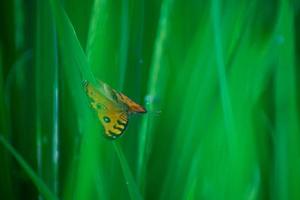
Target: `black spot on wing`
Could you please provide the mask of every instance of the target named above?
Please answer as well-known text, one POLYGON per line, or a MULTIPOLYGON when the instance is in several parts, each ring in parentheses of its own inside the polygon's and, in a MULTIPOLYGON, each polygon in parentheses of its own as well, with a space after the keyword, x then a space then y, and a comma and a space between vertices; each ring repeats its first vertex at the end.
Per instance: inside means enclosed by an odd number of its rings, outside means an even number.
POLYGON ((109 123, 111 122, 111 119, 109 117, 105 116, 103 118, 104 122, 109 123))
POLYGON ((118 134, 114 132, 109 130, 108 133, 110 133, 105 135, 110 139, 114 139, 112 140, 119 138, 122 134, 123 136, 124 131, 119 134, 118 134))
POLYGON ((125 127, 126 126, 120 127, 119 127, 115 125, 114 124, 113 128, 118 130, 122 132, 124 131, 125 127))
POLYGON ((126 127, 127 123, 127 121, 123 122, 121 120, 117 120, 117 122, 118 124, 123 126, 126 127))
POLYGON ((120 119, 123 120, 125 122, 129 121, 128 120, 128 116, 124 111, 122 114, 121 112, 120 119))

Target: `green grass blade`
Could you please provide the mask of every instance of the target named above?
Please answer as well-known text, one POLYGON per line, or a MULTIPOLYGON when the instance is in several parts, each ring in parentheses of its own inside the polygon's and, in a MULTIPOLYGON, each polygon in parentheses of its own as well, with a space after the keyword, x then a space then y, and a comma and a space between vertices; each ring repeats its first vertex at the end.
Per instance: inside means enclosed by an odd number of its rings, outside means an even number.
MULTIPOLYGON (((11 173, 11 160, 8 156, 7 151, 5 151, 5 149, 1 147, 0 150, 0 156, 2 159, 2 163, 0 167, 0 194, 1 194, 3 198, 8 199, 8 200, 13 199, 13 193, 11 173)), ((7 104, 5 100, 6 97, 3 76, 3 71, 2 48, 1 43, 0 46, 0 129, 1 137, 8 138, 11 134, 10 130, 9 129, 9 121, 7 104)))
POLYGON ((121 26, 120 31, 121 29, 120 44, 120 77, 119 86, 120 90, 123 90, 125 79, 126 72, 127 66, 128 49, 129 37, 129 23, 130 25, 129 18, 129 2, 128 0, 124 0, 123 2, 122 0, 121 11, 121 23, 120 21, 121 26))
POLYGON ((78 83, 76 83, 80 85, 82 80, 84 79, 88 80, 93 83, 96 84, 96 82, 88 66, 89 66, 83 50, 80 45, 79 41, 76 36, 75 31, 70 21, 65 12, 60 4, 57 0, 50 0, 51 4, 52 12, 55 18, 55 20, 59 37, 60 45, 63 50, 62 52, 66 58, 70 59, 70 61, 73 60, 72 62, 77 65, 68 68, 71 70, 72 68, 72 73, 77 74, 79 74, 78 83), (74 47, 71 49, 69 49, 69 52, 66 51, 68 47, 74 47), (81 82, 80 80, 81 77, 81 82))
POLYGON ((38 13, 37 20, 37 30, 36 53, 37 51, 36 62, 36 102, 38 102, 36 109, 36 137, 38 157, 38 172, 40 176, 54 193, 58 194, 58 185, 59 179, 58 175, 59 161, 59 140, 58 142, 59 135, 58 131, 59 127, 58 108, 59 107, 58 102, 58 62, 56 34, 55 30, 53 17, 49 9, 49 2, 45 1, 37 1, 37 8, 38 13))
POLYGON ((25 46, 25 33, 24 35, 25 29, 25 21, 24 17, 25 17, 24 9, 24 5, 22 1, 20 0, 14 0, 14 4, 15 22, 15 40, 16 48, 19 50, 23 50, 25 46))
POLYGON ((61 51, 62 67, 63 71, 62 76, 65 81, 66 91, 69 91, 70 96, 66 95, 63 98, 67 101, 72 102, 70 109, 74 113, 73 118, 73 123, 77 124, 73 126, 72 137, 80 141, 80 145, 73 144, 75 145, 70 147, 76 150, 73 155, 73 162, 71 158, 71 164, 69 170, 70 173, 66 181, 67 185, 64 194, 65 198, 70 199, 84 199, 90 194, 94 178, 94 174, 97 166, 97 157, 99 150, 98 137, 99 137, 98 133, 103 134, 99 130, 99 126, 95 126, 97 123, 96 119, 92 113, 88 106, 87 98, 81 84, 84 79, 88 80, 93 83, 96 83, 90 69, 83 51, 77 38, 74 30, 69 20, 59 2, 55 0, 51 0, 51 6, 52 12, 54 16, 58 34, 59 46, 61 51), (76 163, 74 159, 78 160, 76 163))
POLYGON ((121 91, 124 83, 127 64, 129 36, 129 2, 125 1, 119 2, 113 2, 105 0, 96 0, 93 6, 87 44, 86 51, 89 63, 96 77, 112 86, 112 87, 121 91))
MULTIPOLYGON (((220 9, 220 1, 218 0, 213 0, 212 2, 211 11, 211 15, 214 37, 214 49, 216 57, 216 64, 218 68, 218 77, 220 90, 222 101, 222 107, 224 114, 224 118, 227 129, 227 132, 229 136, 234 133, 234 122, 231 103, 230 96, 228 88, 228 83, 225 71, 226 71, 224 58, 223 53, 223 48, 221 31, 220 26, 221 28, 220 18, 221 20, 220 9)), ((231 140, 229 137, 229 141, 231 140)))
POLYGON ((166 79, 168 67, 167 58, 164 54, 166 51, 166 40, 168 36, 169 32, 169 22, 172 9, 174 2, 173 0, 164 0, 161 6, 159 22, 157 31, 156 36, 154 48, 154 53, 150 68, 147 95, 148 100, 146 108, 150 114, 149 114, 143 118, 139 135, 139 141, 137 163, 137 177, 138 183, 141 189, 144 190, 146 171, 147 171, 146 167, 148 162, 149 156, 151 149, 152 137, 155 118, 154 113, 160 110, 160 105, 156 102, 160 99, 164 97, 166 86, 166 79))
POLYGON ((294 20, 293 9, 287 1, 282 0, 280 3, 280 10, 278 18, 277 31, 277 38, 278 57, 277 61, 278 65, 276 69, 275 81, 276 123, 275 145, 274 180, 273 190, 274 194, 273 198, 283 200, 300 198, 300 194, 297 184, 300 180, 300 174, 299 170, 300 164, 300 159, 297 153, 300 151, 300 140, 299 135, 300 131, 299 122, 299 116, 297 102, 299 101, 297 98, 297 84, 295 80, 296 69, 295 66, 294 28, 294 20))
POLYGON ((132 200, 138 200, 142 199, 132 174, 127 161, 121 148, 119 144, 114 142, 113 144, 119 159, 122 168, 126 183, 130 196, 132 200))
POLYGON ((6 149, 17 161, 22 167, 24 171, 28 174, 35 185, 44 198, 48 200, 56 200, 57 198, 49 189, 46 185, 41 179, 27 163, 17 151, 1 136, 0 137, 0 141, 2 144, 6 149))
POLYGON ((75 31, 76 31, 76 35, 82 47, 85 47, 87 43, 87 37, 89 29, 89 23, 88 23, 91 17, 91 14, 92 6, 95 1, 96 0, 84 0, 86 1, 78 0, 63 0, 65 1, 61 1, 64 8, 70 20, 71 21, 75 31))

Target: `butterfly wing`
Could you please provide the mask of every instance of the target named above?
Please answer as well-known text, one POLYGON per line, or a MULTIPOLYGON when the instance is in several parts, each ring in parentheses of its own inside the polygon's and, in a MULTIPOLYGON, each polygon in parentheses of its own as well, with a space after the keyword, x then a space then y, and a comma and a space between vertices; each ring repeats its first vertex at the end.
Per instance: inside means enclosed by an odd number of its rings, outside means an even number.
POLYGON ((103 125, 106 136, 112 139, 115 139, 119 137, 123 134, 126 129, 128 122, 128 114, 125 112, 117 111, 113 112, 109 111, 109 112, 101 110, 102 111, 98 111, 98 117, 102 125, 103 125))
POLYGON ((124 132, 127 126, 128 122, 128 113, 124 107, 124 106, 118 104, 118 103, 111 100, 106 97, 94 87, 86 81, 83 84, 83 85, 87 94, 91 101, 91 105, 93 109, 97 112, 98 119, 99 119, 104 128, 105 133, 108 138, 115 139, 122 135, 124 132))
POLYGON ((146 109, 144 108, 140 105, 131 100, 131 99, 122 93, 120 92, 115 91, 117 90, 113 90, 113 91, 115 94, 119 102, 121 102, 126 105, 127 109, 129 113, 146 113, 146 109))
POLYGON ((131 100, 131 99, 122 93, 117 91, 112 88, 107 84, 101 81, 99 81, 99 84, 103 86, 103 90, 108 97, 119 104, 119 105, 123 105, 124 109, 125 109, 130 113, 146 113, 146 109, 144 108, 140 105, 131 100))

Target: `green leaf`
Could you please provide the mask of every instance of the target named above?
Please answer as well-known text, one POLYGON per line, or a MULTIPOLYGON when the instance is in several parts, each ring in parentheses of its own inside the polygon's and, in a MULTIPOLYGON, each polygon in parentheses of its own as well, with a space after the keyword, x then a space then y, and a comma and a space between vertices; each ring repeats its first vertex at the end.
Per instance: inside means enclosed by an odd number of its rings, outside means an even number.
POLYGON ((0 141, 2 144, 10 154, 14 157, 31 179, 39 191, 43 196, 45 199, 50 200, 54 200, 58 199, 49 189, 46 185, 42 180, 34 171, 22 157, 5 139, 1 136, 0 137, 0 141))

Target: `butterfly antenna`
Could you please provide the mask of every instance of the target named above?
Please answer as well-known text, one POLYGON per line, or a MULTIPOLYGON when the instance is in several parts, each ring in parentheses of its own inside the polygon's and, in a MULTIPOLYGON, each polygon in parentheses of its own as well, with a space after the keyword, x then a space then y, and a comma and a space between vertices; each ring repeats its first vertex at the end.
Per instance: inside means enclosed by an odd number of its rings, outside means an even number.
POLYGON ((161 110, 151 110, 146 112, 149 113, 147 114, 154 116, 160 116, 162 112, 161 110))

